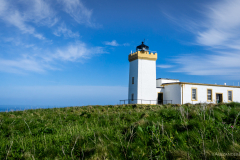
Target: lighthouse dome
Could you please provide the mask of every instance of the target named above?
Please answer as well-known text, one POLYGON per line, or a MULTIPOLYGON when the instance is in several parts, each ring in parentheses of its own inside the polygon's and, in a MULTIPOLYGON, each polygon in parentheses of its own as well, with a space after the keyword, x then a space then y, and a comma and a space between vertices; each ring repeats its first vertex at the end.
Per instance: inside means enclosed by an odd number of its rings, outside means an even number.
POLYGON ((149 49, 149 47, 148 46, 143 43, 145 42, 142 42, 142 44, 136 47, 136 51, 148 51, 149 49))

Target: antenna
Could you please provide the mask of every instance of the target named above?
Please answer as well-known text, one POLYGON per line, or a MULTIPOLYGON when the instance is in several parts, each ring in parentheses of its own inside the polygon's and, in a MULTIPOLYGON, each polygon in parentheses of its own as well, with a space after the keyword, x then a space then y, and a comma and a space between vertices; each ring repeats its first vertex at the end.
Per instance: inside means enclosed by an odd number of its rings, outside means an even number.
POLYGON ((145 42, 145 37, 144 39, 144 44, 145 42))

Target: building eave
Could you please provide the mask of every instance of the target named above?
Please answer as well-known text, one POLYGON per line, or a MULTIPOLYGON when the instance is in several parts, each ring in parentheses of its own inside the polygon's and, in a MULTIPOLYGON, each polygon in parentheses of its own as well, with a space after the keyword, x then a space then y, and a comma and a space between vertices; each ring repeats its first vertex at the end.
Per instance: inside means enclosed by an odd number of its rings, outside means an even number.
POLYGON ((240 86, 236 86, 222 85, 211 84, 197 83, 183 82, 175 82, 171 83, 163 83, 162 85, 163 87, 169 85, 179 84, 183 84, 198 85, 210 86, 225 87, 236 88, 240 88, 240 86))
POLYGON ((160 79, 167 80, 178 80, 180 79, 176 79, 164 78, 157 78, 156 80, 160 79))

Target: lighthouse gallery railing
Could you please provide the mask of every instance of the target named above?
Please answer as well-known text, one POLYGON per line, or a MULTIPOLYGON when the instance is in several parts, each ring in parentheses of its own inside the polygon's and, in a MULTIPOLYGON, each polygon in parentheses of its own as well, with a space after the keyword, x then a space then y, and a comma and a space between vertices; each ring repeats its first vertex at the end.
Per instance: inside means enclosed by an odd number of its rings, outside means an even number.
POLYGON ((168 103, 172 104, 172 100, 151 100, 137 99, 126 99, 124 100, 120 100, 120 104, 135 104, 135 103, 137 100, 137 104, 170 104, 168 103), (139 102, 141 103, 138 103, 139 102), (149 103, 146 103, 147 102, 149 103))

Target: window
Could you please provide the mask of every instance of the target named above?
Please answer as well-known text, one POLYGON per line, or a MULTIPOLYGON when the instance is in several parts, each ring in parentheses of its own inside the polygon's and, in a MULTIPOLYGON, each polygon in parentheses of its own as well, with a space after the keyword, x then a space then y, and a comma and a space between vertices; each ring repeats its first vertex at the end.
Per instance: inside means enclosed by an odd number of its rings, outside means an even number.
POLYGON ((132 77, 132 84, 134 84, 134 77, 132 77))
POLYGON ((134 94, 132 94, 132 98, 131 96, 132 102, 134 99, 134 94))
POLYGON ((192 88, 192 101, 197 101, 197 88, 192 88))
POLYGON ((230 90, 228 90, 228 101, 232 101, 232 91, 230 90))
POLYGON ((212 89, 207 89, 207 101, 212 101, 212 89))

